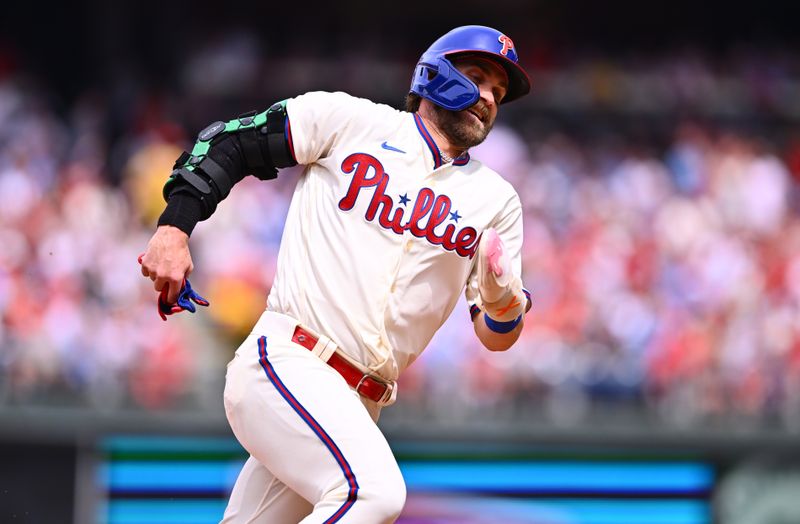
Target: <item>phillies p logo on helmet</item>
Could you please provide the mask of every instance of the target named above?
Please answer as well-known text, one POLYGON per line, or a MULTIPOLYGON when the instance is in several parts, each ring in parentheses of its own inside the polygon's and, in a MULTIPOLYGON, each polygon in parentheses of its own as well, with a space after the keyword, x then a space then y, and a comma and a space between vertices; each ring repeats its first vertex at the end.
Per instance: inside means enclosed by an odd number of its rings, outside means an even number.
POLYGON ((514 45, 512 40, 508 36, 501 34, 498 38, 498 40, 503 46, 500 52, 501 55, 506 56, 509 50, 514 50, 514 45))

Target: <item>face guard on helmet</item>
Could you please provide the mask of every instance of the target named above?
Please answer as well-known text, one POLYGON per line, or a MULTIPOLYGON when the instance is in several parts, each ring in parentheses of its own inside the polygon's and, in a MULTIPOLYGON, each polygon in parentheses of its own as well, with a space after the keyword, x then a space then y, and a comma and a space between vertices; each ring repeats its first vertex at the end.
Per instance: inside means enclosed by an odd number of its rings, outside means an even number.
POLYGON ((459 111, 468 108, 477 102, 480 97, 479 88, 455 67, 449 58, 461 56, 479 56, 494 61, 507 72, 509 83, 507 92, 501 103, 509 102, 527 94, 530 90, 530 81, 526 73, 519 65, 516 50, 511 39, 497 30, 483 26, 464 26, 452 30, 437 40, 425 51, 417 64, 411 84, 410 91, 448 110, 459 111))

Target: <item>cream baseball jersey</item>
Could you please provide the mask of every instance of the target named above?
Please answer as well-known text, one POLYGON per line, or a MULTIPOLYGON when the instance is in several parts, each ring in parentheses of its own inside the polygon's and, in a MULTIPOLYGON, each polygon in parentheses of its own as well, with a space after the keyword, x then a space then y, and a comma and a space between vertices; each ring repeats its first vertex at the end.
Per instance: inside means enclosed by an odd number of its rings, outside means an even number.
POLYGON ((450 163, 444 163, 421 117, 342 93, 312 92, 287 101, 288 131, 296 161, 307 166, 294 191, 282 238, 276 274, 268 300, 268 309, 292 316, 305 325, 331 338, 344 352, 387 380, 393 380, 424 350, 433 335, 451 313, 464 289, 469 306, 480 305, 474 268, 479 237, 486 228, 495 227, 511 257, 516 277, 521 271, 522 218, 520 201, 514 188, 499 175, 465 153, 450 163))

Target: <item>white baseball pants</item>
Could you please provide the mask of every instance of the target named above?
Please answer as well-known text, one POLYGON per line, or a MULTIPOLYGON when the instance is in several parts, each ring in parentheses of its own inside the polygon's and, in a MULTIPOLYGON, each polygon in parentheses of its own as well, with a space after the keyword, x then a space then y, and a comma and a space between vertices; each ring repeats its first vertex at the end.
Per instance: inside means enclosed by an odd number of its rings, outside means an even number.
MULTIPOLYGON (((253 524, 390 523, 397 519, 405 502, 406 490, 400 471, 388 444, 366 407, 372 401, 362 399, 337 372, 305 348, 290 341, 297 322, 290 317, 267 311, 262 316, 253 331, 238 349, 227 370, 224 400, 227 417, 234 434, 250 455, 237 479, 222 521, 226 524, 253 524)), ((370 407, 376 418, 378 411, 373 403, 370 407)))

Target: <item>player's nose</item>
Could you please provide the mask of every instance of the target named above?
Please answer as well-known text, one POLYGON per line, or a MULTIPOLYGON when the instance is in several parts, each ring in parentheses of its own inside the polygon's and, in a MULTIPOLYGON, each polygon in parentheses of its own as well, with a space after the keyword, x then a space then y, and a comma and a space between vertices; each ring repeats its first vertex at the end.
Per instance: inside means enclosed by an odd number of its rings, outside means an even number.
POLYGON ((497 104, 491 85, 485 82, 479 86, 480 98, 486 105, 489 109, 493 109, 497 104))

